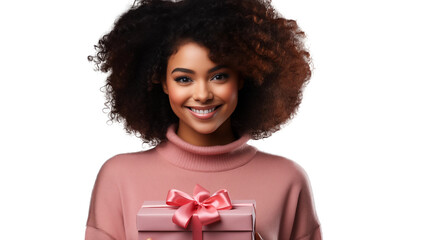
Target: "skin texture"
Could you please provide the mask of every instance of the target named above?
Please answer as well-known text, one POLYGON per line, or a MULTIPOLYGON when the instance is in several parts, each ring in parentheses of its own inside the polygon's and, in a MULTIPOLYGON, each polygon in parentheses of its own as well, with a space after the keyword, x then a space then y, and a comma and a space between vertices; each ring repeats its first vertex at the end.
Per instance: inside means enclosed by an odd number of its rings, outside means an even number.
POLYGON ((238 91, 242 83, 236 71, 224 65, 212 62, 209 58, 209 49, 192 41, 188 41, 179 46, 178 51, 169 57, 168 61, 166 75, 166 79, 162 83, 164 92, 168 94, 170 105, 173 111, 179 119, 177 134, 185 141, 194 145, 203 146, 223 145, 236 140, 231 125, 230 117, 237 105, 238 99, 238 91), (191 112, 190 107, 197 108, 210 108, 217 107, 213 113, 197 114, 202 117, 197 116, 191 112))

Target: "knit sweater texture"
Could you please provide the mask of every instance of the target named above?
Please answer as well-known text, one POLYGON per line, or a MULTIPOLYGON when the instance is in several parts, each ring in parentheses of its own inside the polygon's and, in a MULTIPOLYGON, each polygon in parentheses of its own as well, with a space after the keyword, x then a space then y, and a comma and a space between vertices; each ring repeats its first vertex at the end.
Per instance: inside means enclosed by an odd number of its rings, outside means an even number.
POLYGON ((231 200, 256 200, 256 231, 266 240, 321 240, 321 233, 312 198, 311 189, 306 175, 303 169, 291 160, 262 152, 246 143, 251 137, 245 134, 235 141, 226 145, 202 147, 189 144, 176 135, 176 125, 171 125, 166 134, 167 140, 152 149, 145 151, 117 155, 105 162, 98 174, 92 194, 85 238, 87 240, 137 240, 136 215, 144 201, 157 200, 165 200, 168 190, 174 188, 192 194, 195 185, 199 184, 212 193, 220 189, 227 189, 231 200))

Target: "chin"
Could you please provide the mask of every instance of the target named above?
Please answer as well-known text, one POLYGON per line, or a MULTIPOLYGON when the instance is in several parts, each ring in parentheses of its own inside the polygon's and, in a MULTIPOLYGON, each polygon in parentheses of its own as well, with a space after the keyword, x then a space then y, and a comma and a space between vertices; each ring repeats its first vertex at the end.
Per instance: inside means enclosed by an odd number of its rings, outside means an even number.
POLYGON ((193 128, 195 131, 201 134, 211 134, 215 132, 216 132, 216 129, 217 131, 219 127, 217 126, 197 126, 193 128))

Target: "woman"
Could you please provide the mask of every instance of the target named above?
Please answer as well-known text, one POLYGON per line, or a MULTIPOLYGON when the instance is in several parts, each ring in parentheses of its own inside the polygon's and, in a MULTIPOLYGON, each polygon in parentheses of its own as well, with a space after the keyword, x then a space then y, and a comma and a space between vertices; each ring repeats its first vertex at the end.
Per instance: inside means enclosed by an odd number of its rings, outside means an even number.
POLYGON ((256 231, 265 239, 316 240, 321 239, 319 224, 313 205, 310 187, 304 171, 293 162, 285 158, 264 153, 246 144, 249 139, 260 139, 269 136, 294 115, 301 100, 302 88, 311 76, 309 54, 303 47, 302 40, 304 33, 300 31, 295 21, 282 18, 272 7, 268 1, 258 0, 185 0, 176 2, 155 0, 141 1, 120 17, 111 32, 100 39, 96 56, 90 57, 102 71, 109 73, 106 85, 107 104, 111 107, 110 118, 124 122, 127 131, 137 134, 143 141, 156 147, 147 151, 117 155, 105 163, 99 172, 92 196, 86 234, 86 240, 99 239, 137 239, 135 216, 144 200, 164 200, 168 190, 174 188, 190 193, 195 184, 199 184, 213 192, 224 187, 228 190, 232 199, 255 199, 257 204, 256 231))

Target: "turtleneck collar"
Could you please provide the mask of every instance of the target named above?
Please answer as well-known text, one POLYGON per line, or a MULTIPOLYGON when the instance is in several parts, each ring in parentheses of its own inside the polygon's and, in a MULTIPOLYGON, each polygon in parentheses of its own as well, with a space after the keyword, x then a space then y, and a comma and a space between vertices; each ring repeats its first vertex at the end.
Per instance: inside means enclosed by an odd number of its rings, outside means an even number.
POLYGON ((247 142, 250 138, 250 135, 246 134, 242 136, 238 139, 226 145, 206 146, 196 146, 186 142, 177 135, 176 132, 177 125, 173 124, 168 129, 166 135, 168 140, 159 144, 156 148, 157 152, 162 155, 164 159, 177 166, 185 169, 197 171, 210 172, 223 171, 233 169, 244 165, 249 162, 256 153, 257 149, 247 144, 247 142))

